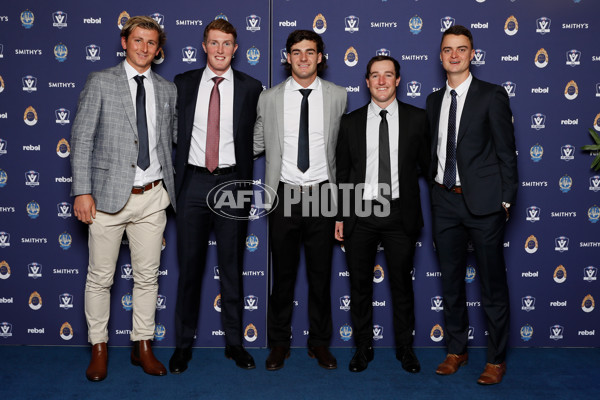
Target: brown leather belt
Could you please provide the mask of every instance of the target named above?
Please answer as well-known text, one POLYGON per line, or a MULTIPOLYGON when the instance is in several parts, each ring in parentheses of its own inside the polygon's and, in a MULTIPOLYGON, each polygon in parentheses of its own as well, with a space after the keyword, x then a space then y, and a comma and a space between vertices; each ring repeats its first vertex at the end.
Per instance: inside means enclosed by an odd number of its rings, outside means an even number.
POLYGON ((437 185, 442 188, 446 190, 454 193, 461 194, 463 193, 462 188, 461 186, 454 186, 448 189, 445 185, 441 184, 438 183, 437 185))
POLYGON ((134 186, 131 191, 132 194, 142 194, 146 191, 150 190, 154 187, 158 186, 162 181, 163 180, 159 179, 142 187, 143 186, 134 186))

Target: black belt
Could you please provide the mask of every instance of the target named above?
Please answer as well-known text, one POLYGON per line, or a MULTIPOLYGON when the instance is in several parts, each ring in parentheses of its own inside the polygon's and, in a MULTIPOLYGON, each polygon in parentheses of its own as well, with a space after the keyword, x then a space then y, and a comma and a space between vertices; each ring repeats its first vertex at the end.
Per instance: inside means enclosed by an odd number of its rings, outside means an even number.
POLYGON ((187 164, 187 168, 195 172, 203 174, 218 175, 224 175, 236 172, 236 166, 225 167, 223 168, 217 167, 214 171, 210 172, 207 168, 198 166, 191 164, 187 164))

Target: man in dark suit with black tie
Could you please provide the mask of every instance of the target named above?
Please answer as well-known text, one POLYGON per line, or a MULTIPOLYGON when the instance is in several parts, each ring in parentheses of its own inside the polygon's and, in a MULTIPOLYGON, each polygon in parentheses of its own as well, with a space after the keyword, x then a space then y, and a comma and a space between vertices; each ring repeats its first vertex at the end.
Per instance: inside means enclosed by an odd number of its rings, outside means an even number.
POLYGON ((366 82, 371 94, 371 103, 342 117, 337 148, 337 182, 339 186, 338 221, 335 228, 335 237, 344 243, 351 284, 351 313, 357 350, 349 365, 350 372, 362 372, 373 358, 372 340, 373 336, 373 270, 378 243, 383 245, 392 293, 396 356, 406 371, 416 373, 420 371, 420 364, 412 348, 415 321, 414 302, 411 273, 416 239, 423 224, 418 179, 420 169, 424 174, 429 168, 429 148, 427 144, 427 121, 425 111, 397 100, 396 95, 400 79, 400 65, 390 56, 375 56, 367 64, 366 82))
POLYGON ((189 71, 176 76, 174 81, 177 88, 178 134, 175 168, 176 175, 175 182, 178 210, 177 219, 179 274, 175 321, 176 337, 176 349, 168 364, 172 373, 184 372, 192 355, 192 347, 198 322, 202 278, 205 267, 209 235, 213 228, 216 236, 221 290, 221 318, 226 341, 225 356, 234 360, 239 367, 247 369, 255 368, 253 357, 242 347, 242 326, 243 292, 242 276, 244 244, 248 221, 243 217, 249 214, 249 203, 242 209, 231 209, 226 212, 242 219, 225 218, 214 213, 214 196, 208 199, 208 193, 216 186, 233 180, 251 180, 253 176, 253 129, 256 116, 256 105, 263 86, 259 81, 231 68, 231 61, 237 48, 235 27, 223 19, 213 20, 205 29, 202 46, 207 55, 207 68, 189 71))
POLYGON ((459 367, 467 363, 468 321, 464 278, 466 263, 467 241, 471 239, 474 247, 482 292, 482 303, 488 325, 488 351, 486 368, 477 381, 481 384, 495 384, 501 382, 506 370, 505 361, 509 330, 509 301, 503 247, 504 228, 509 216, 509 208, 515 200, 518 183, 515 142, 511 111, 506 91, 500 86, 476 79, 469 71, 470 62, 474 55, 472 35, 467 28, 457 25, 446 30, 442 37, 440 58, 447 75, 446 88, 427 96, 427 110, 432 140, 431 198, 433 217, 433 234, 442 273, 442 286, 448 355, 435 371, 442 376, 455 373, 459 367))

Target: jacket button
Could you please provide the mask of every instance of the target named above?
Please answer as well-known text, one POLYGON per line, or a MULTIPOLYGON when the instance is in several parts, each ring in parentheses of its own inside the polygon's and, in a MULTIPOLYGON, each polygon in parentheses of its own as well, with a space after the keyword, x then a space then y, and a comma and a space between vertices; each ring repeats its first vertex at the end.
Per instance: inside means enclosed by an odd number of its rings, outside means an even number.
POLYGON ((135 168, 135 164, 132 164, 131 167, 134 168, 135 168))

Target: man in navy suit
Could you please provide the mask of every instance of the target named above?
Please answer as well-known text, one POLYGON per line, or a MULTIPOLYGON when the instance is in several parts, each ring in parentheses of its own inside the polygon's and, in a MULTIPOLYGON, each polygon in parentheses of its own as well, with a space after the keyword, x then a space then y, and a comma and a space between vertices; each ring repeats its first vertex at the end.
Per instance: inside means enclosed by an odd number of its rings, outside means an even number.
POLYGON ((501 382, 506 370, 505 361, 509 330, 509 301, 503 247, 504 228, 509 216, 509 209, 515 200, 518 183, 515 142, 511 111, 506 91, 500 86, 476 79, 469 71, 470 62, 474 56, 473 39, 469 29, 457 25, 446 30, 442 37, 440 58, 447 75, 446 88, 427 96, 427 112, 431 130, 432 154, 431 173, 431 199, 433 215, 433 233, 441 270, 448 355, 435 371, 442 376, 455 373, 459 367, 467 363, 468 321, 464 278, 466 263, 467 241, 471 239, 474 247, 482 294, 481 299, 488 326, 488 351, 486 368, 477 381, 481 384, 495 384, 501 382))
POLYGON ((216 237, 221 293, 221 317, 226 341, 225 356, 234 360, 239 367, 246 369, 255 368, 253 357, 242 347, 242 322, 243 300, 242 272, 245 237, 250 204, 242 209, 226 210, 228 214, 237 216, 241 219, 224 218, 211 211, 216 206, 208 200, 209 191, 219 185, 233 180, 251 180, 253 175, 253 132, 258 98, 263 86, 258 80, 231 68, 232 59, 237 48, 235 27, 223 19, 216 19, 206 26, 202 45, 207 57, 207 68, 192 70, 176 76, 174 81, 177 88, 178 130, 175 170, 175 187, 178 209, 176 220, 178 239, 179 276, 175 319, 176 349, 168 364, 172 373, 180 373, 186 370, 192 355, 192 347, 197 329, 202 277, 204 272, 210 231, 214 230, 216 237))
POLYGON ((367 64, 366 82, 371 94, 371 101, 366 105, 342 117, 337 148, 337 185, 352 184, 350 191, 340 190, 338 197, 338 219, 335 230, 336 239, 344 242, 351 283, 351 314, 357 350, 349 365, 350 372, 362 372, 373 358, 373 282, 373 273, 378 243, 383 244, 392 296, 396 355, 406 372, 416 373, 420 371, 420 364, 412 348, 415 321, 412 274, 415 243, 423 223, 418 180, 419 172, 425 174, 429 167, 429 154, 426 111, 396 100, 397 88, 400 82, 400 66, 396 60, 387 56, 375 56, 367 64))

